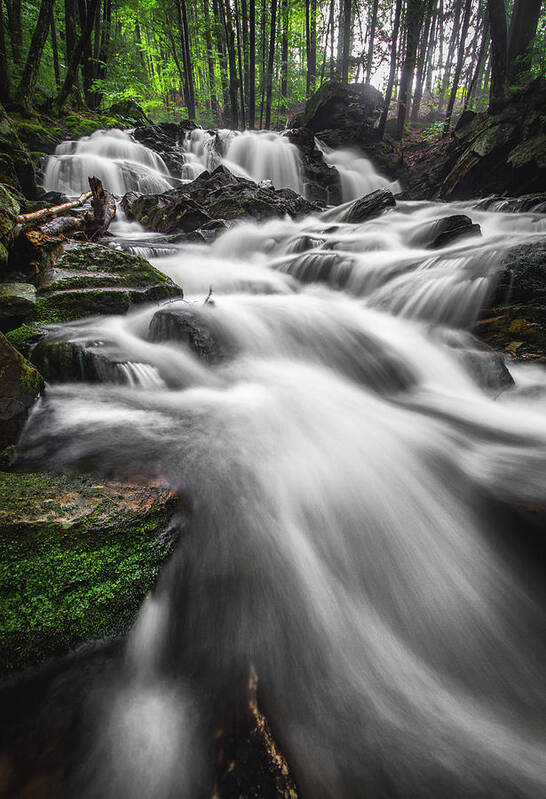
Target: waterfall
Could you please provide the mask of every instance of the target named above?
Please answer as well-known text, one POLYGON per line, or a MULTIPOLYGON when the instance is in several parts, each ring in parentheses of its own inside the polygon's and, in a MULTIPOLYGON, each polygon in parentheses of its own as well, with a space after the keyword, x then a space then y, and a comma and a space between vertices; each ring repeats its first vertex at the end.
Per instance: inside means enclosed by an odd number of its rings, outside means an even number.
POLYGON ((56 147, 55 154, 47 159, 44 176, 44 187, 46 191, 58 191, 73 197, 89 190, 88 177, 94 175, 100 178, 107 189, 114 194, 121 195, 128 191, 147 193, 162 192, 172 188, 169 172, 162 158, 147 147, 134 141, 128 132, 115 129, 97 131, 76 141, 64 141, 56 147))
POLYGON ((402 191, 399 181, 392 182, 378 174, 371 162, 356 148, 344 148, 334 149, 329 147, 315 137, 315 144, 322 153, 327 164, 336 168, 340 175, 343 202, 356 199, 378 189, 387 189, 396 194, 402 191))
MULTIPOLYGON (((125 383, 54 383, 32 413, 21 442, 23 456, 44 467, 78 469, 99 462, 106 473, 131 471, 183 485, 185 514, 181 541, 136 621, 116 677, 106 677, 91 699, 100 716, 64 787, 68 799, 209 799, 214 791, 214 739, 233 703, 243 702, 249 673, 258 675, 258 699, 304 799, 358 799, 363 796, 459 799, 533 799, 546 793, 543 669, 545 656, 543 590, 525 546, 526 527, 517 508, 541 506, 546 490, 546 368, 538 364, 504 362, 473 339, 470 329, 498 280, 505 252, 516 243, 544 240, 545 215, 498 213, 463 204, 401 202, 382 216, 360 224, 343 223, 339 210, 303 219, 239 224, 208 246, 185 243, 169 255, 152 258, 155 266, 185 286, 185 300, 141 309, 128 316, 78 321, 77 341, 92 341, 97 353, 124 363, 125 383), (481 225, 482 237, 459 239, 437 252, 425 249, 422 232, 439 218, 462 212, 481 225)), ((269 139, 256 135, 228 137, 228 155, 261 148, 269 139)), ((193 138, 194 155, 204 164, 209 142, 200 133, 193 138)))

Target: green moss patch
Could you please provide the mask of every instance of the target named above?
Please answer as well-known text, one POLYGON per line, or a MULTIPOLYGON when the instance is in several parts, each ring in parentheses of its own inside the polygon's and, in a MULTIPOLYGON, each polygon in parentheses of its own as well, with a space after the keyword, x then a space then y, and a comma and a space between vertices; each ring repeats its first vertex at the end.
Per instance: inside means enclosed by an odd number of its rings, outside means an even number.
POLYGON ((3 642, 0 671, 11 671, 65 652, 86 640, 122 634, 130 627, 145 595, 154 584, 161 562, 173 551, 173 538, 160 537, 174 508, 175 496, 164 486, 146 486, 115 482, 102 483, 99 479, 43 473, 0 473, 0 636, 3 642))

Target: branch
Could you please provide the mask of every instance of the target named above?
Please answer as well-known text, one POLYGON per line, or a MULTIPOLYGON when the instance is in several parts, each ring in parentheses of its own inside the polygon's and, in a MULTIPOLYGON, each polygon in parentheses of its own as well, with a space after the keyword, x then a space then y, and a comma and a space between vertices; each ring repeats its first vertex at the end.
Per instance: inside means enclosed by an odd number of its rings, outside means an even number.
POLYGON ((31 213, 18 215, 17 222, 24 224, 36 221, 49 216, 55 216, 65 211, 83 204, 92 197, 92 191, 84 193, 76 200, 65 203, 54 207, 44 208, 31 213))

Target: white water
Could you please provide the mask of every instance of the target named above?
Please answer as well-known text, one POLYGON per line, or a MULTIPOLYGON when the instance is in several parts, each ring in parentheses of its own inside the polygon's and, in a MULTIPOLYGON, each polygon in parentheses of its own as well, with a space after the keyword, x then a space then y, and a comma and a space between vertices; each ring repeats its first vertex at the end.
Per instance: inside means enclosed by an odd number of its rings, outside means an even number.
MULTIPOLYGON (((46 191, 59 191, 72 197, 88 190, 87 177, 97 175, 110 192, 121 195, 128 191, 147 193, 158 193, 195 178, 205 170, 211 171, 222 163, 235 174, 256 181, 271 181, 276 188, 290 188, 304 195, 305 175, 298 148, 285 137, 273 131, 240 132, 228 130, 208 131, 195 128, 184 136, 179 145, 185 159, 180 174, 171 176, 162 158, 147 147, 134 141, 130 132, 118 130, 98 131, 77 141, 66 141, 57 146, 55 154, 47 159, 44 175, 44 187, 46 191)), ((331 150, 317 141, 326 161, 339 170, 343 201, 354 199, 378 188, 388 188, 396 192, 400 191, 399 184, 390 182, 376 173, 368 159, 350 149, 331 150)))
POLYGON ((434 799, 536 799, 546 793, 543 592, 527 550, 529 531, 513 507, 543 504, 546 493, 546 370, 538 364, 509 364, 515 384, 510 387, 497 357, 479 346, 468 332, 496 283, 505 250, 519 241, 536 241, 546 232, 544 215, 476 211, 471 204, 400 203, 379 218, 359 225, 343 224, 344 207, 298 222, 286 220, 236 226, 210 246, 189 245, 153 263, 185 286, 186 300, 143 309, 129 316, 85 320, 69 327, 71 341, 92 341, 127 364, 131 385, 52 385, 30 418, 22 441, 26 456, 43 465, 70 469, 97 462, 107 470, 166 477, 183 493, 189 513, 176 554, 163 570, 156 592, 145 603, 129 640, 120 680, 104 687, 102 719, 67 791, 67 796, 139 799, 210 798, 214 779, 213 739, 228 703, 239 695, 251 669, 257 673, 259 698, 304 799, 359 799, 364 796, 434 799), (462 240, 436 253, 421 248, 423 229, 437 218, 463 212, 482 226, 483 238, 462 240), (184 324, 189 321, 207 355, 199 356, 184 324), (212 284, 212 302, 203 302, 212 284))

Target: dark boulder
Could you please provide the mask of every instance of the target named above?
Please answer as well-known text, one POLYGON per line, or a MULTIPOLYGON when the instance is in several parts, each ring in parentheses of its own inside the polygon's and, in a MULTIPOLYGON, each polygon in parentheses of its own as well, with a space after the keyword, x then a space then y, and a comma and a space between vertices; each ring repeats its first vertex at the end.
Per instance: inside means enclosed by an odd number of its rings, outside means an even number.
POLYGON ((390 191, 382 190, 377 190, 360 198, 350 205, 344 214, 341 221, 348 223, 359 223, 375 217, 379 215, 385 210, 390 207, 397 205, 393 195, 390 191))
POLYGON ((170 171, 174 174, 180 174, 186 159, 180 145, 184 135, 184 131, 178 124, 165 122, 155 125, 141 125, 135 128, 132 134, 134 139, 152 150, 161 156, 170 171))
POLYGON ((410 244, 428 249, 438 249, 449 245, 462 238, 476 236, 481 236, 481 227, 477 224, 473 224, 471 219, 465 215, 453 215, 445 217, 426 223, 412 238, 410 244))
POLYGON ((4 109, 0 104, 0 182, 6 185, 17 192, 22 192, 27 198, 34 198, 37 192, 34 168, 30 154, 21 141, 11 121, 5 113, 4 109))
POLYGON ((513 357, 522 357, 546 363, 546 239, 542 239, 534 244, 519 244, 509 249, 503 257, 496 289, 475 328, 475 332, 483 341, 513 357))
POLYGON ((487 210, 504 213, 546 213, 546 194, 532 194, 518 197, 502 197, 494 196, 486 198, 476 203, 474 207, 479 210, 487 210))
POLYGON ((288 130, 284 134, 299 150, 305 177, 305 195, 308 199, 323 201, 335 205, 341 203, 341 186, 339 173, 337 169, 327 164, 322 153, 316 145, 315 135, 310 128, 296 128, 288 130))
POLYGON ((151 321, 149 329, 149 339, 154 342, 175 341, 184 343, 198 356, 208 362, 214 363, 220 360, 224 352, 219 342, 211 331, 210 327, 205 324, 201 316, 190 309, 180 308, 164 308, 156 312, 151 321))
POLYGON ((315 134, 328 129, 348 130, 352 133, 357 129, 373 127, 379 115, 384 102, 381 93, 369 84, 343 84, 336 81, 327 81, 317 90, 307 102, 300 126, 308 129, 315 134))
POLYGON ((16 442, 25 422, 31 407, 43 388, 43 378, 9 342, 0 331, 0 450, 16 442))
POLYGON ((118 116, 122 117, 134 125, 141 125, 152 124, 152 122, 141 107, 133 100, 125 100, 115 103, 106 110, 106 113, 112 116, 118 116))
MULTIPOLYGON (((194 231, 204 231, 217 230, 224 220, 250 219, 261 220, 276 217, 281 218, 285 216, 297 217, 323 210, 321 205, 308 201, 290 189, 275 190, 272 186, 256 183, 251 180, 233 175, 225 166, 219 166, 211 173, 205 171, 193 181, 179 188, 157 195, 138 195, 130 192, 123 197, 122 206, 128 217, 136 220, 149 229, 167 233, 179 233, 188 234, 194 231)), ((204 235, 203 239, 210 238, 204 235)))

